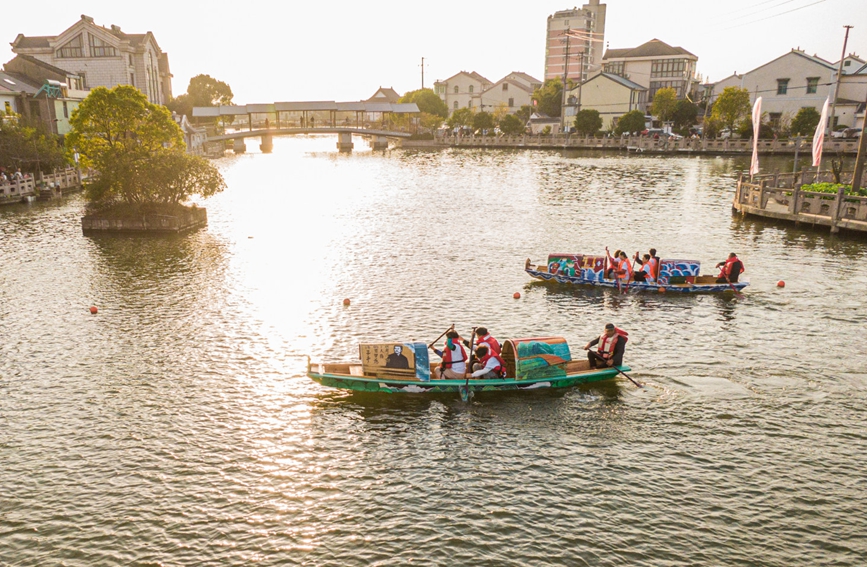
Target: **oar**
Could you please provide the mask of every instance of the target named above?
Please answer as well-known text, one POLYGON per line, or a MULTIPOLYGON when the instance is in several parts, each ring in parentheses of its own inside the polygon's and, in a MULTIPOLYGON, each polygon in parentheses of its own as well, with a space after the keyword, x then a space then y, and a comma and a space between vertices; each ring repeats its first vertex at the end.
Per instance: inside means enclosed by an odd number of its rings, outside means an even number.
MULTIPOLYGON (((630 380, 635 385, 640 388, 644 387, 643 385, 632 378, 627 374, 616 366, 611 365, 611 368, 613 368, 630 380)), ((607 363, 607 362, 598 352, 594 351, 589 351, 600 360, 607 363)))
POLYGON ((439 336, 431 343, 429 345, 429 349, 433 349, 437 341, 439 340, 444 336, 450 331, 454 329, 454 324, 453 324, 448 328, 439 336))
POLYGON ((462 401, 467 402, 470 398, 470 393, 468 387, 469 378, 472 371, 472 365, 474 353, 472 347, 476 333, 476 327, 473 326, 470 343, 470 353, 468 357, 466 372, 466 381, 463 387, 459 386, 459 391, 462 401))
POLYGON ((732 290, 733 291, 735 296, 739 299, 743 299, 744 295, 738 292, 737 290, 732 284, 727 275, 725 278, 729 286, 732 290))

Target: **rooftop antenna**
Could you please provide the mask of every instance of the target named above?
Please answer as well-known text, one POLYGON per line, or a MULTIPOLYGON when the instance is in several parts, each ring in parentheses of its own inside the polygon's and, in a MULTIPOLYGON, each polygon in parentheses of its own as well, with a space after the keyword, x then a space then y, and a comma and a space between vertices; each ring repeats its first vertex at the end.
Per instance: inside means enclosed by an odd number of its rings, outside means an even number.
POLYGON ((424 78, 425 58, 423 57, 422 56, 420 65, 421 69, 421 89, 424 89, 424 78))

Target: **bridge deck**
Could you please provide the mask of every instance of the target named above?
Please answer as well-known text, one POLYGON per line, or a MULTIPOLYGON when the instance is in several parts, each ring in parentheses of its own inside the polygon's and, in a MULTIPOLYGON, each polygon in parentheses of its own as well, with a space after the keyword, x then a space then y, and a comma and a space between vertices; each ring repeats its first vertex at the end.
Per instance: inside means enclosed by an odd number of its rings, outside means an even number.
POLYGON ((406 132, 402 132, 354 127, 315 127, 313 128, 273 128, 239 131, 208 137, 208 141, 217 141, 238 139, 252 137, 260 137, 264 135, 278 136, 283 135, 316 134, 328 134, 349 133, 364 136, 381 136, 389 138, 408 138, 412 135, 406 132))

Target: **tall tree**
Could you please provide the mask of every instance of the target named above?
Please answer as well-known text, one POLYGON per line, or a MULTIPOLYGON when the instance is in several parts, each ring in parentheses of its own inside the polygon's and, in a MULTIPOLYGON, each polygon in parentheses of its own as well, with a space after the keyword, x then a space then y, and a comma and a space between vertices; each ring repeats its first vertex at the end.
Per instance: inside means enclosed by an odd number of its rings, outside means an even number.
POLYGON ((720 95, 713 105, 712 116, 713 119, 729 129, 732 134, 736 131, 736 126, 750 114, 750 100, 749 93, 746 89, 735 87, 726 87, 720 95))
POLYGON ((452 113, 447 122, 450 127, 470 127, 473 123, 474 114, 471 108, 459 108, 452 113))
POLYGON ((65 165, 67 161, 58 137, 50 133, 44 132, 37 128, 24 125, 18 115, 6 116, 4 112, 0 122, 0 166, 12 172, 20 168, 24 173, 47 172, 65 165))
POLYGON ((586 136, 594 136, 602 127, 603 121, 598 111, 594 109, 583 109, 576 114, 574 122, 574 125, 578 133, 580 133, 586 136))
POLYGON ((671 121, 674 114, 677 103, 677 93, 675 89, 668 87, 658 89, 654 95, 651 108, 651 113, 663 122, 667 122, 671 121))
POLYGON ((443 119, 447 118, 449 114, 449 109, 444 101, 430 89, 417 89, 419 90, 410 91, 404 94, 398 101, 402 103, 415 103, 421 112, 441 117, 443 119))
POLYGON ((499 122, 499 127, 504 134, 511 135, 515 135, 524 134, 526 127, 526 120, 523 120, 516 115, 505 115, 499 122))
POLYGON ((200 74, 190 80, 186 93, 178 96, 167 105, 173 112, 184 115, 191 116, 193 107, 206 107, 222 105, 231 105, 233 100, 233 94, 229 85, 206 74, 200 74))
POLYGON ((805 107, 800 109, 791 123, 791 133, 795 135, 806 136, 811 136, 813 135, 821 117, 820 113, 814 107, 805 107))
POLYGON ((123 203, 140 207, 151 205, 176 205, 192 195, 210 196, 226 187, 222 177, 206 159, 186 154, 181 131, 165 107, 150 103, 142 92, 130 85, 120 85, 110 90, 103 87, 95 88, 73 113, 70 122, 73 129, 66 137, 67 150, 80 152, 82 166, 92 166, 101 173, 96 181, 87 186, 87 195, 92 204, 99 206, 110 206, 123 203))
POLYGON ((621 116, 617 122, 615 129, 616 135, 637 133, 643 131, 645 128, 645 116, 643 112, 639 110, 633 110, 621 116))
POLYGON ((534 108, 530 105, 523 105, 516 111, 515 115, 525 124, 528 122, 534 111, 534 108))
POLYGON ((561 113, 563 87, 561 79, 555 78, 546 81, 543 86, 535 90, 532 97, 536 104, 535 110, 550 117, 559 117, 561 113))
POLYGON ((474 130, 482 130, 482 131, 491 129, 495 126, 495 122, 492 114, 485 111, 481 111, 474 114, 473 119, 473 126, 474 130))
POLYGON ((693 103, 685 99, 677 101, 672 116, 675 128, 681 130, 687 130, 696 123, 698 112, 697 106, 693 103))

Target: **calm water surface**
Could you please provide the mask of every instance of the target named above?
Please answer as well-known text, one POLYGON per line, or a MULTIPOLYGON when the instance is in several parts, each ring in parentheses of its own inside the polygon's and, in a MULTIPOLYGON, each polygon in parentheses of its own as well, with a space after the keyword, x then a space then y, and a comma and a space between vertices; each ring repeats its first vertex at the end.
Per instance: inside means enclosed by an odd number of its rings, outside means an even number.
MULTIPOLYGON (((746 164, 733 158, 675 158, 526 151, 407 151, 334 153, 334 137, 277 139, 273 155, 252 153, 218 161, 230 188, 207 202, 209 228, 178 238, 85 238, 80 234, 81 197, 0 210, 0 566, 184 565, 647 565, 864 565, 867 560, 866 342, 867 242, 738 218, 729 212, 735 171, 746 164), (306 360, 353 359, 360 341, 433 339, 452 323, 467 334, 472 325, 487 325, 499 338, 553 334, 565 336, 576 351, 609 320, 630 331, 627 361, 647 387, 639 390, 625 380, 560 392, 478 395, 469 406, 455 397, 367 396, 322 388, 303 376, 306 360), (521 271, 526 257, 542 262, 550 252, 600 253, 607 246, 701 260, 707 271, 731 251, 740 253, 752 282, 744 298, 629 295, 535 284, 521 271)), ((782 160, 764 167, 791 168, 782 160)))

